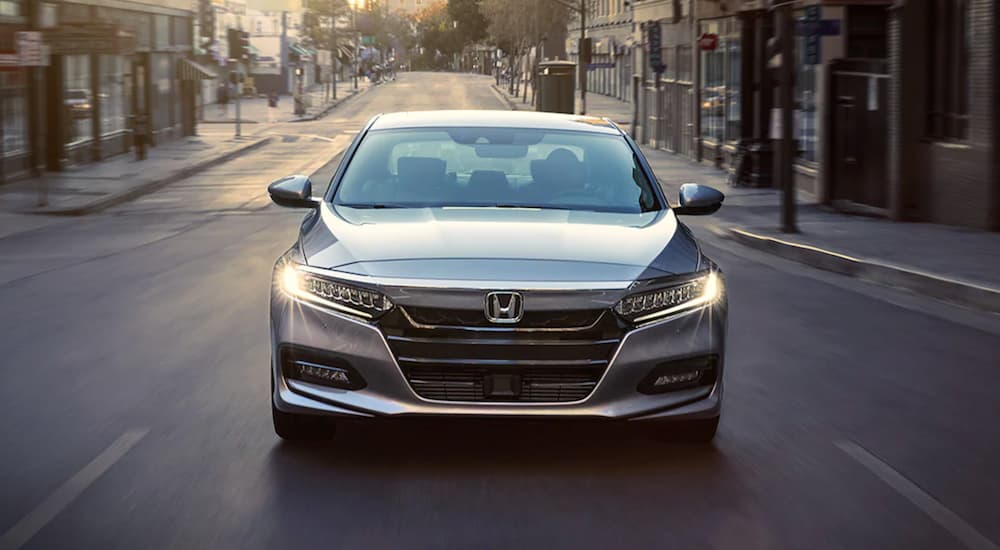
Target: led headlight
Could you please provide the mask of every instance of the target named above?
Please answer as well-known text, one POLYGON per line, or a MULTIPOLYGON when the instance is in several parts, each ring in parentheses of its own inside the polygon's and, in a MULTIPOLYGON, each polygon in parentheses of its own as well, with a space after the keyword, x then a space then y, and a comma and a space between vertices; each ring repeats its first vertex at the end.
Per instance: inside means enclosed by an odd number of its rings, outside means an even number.
POLYGON ((281 286, 286 293, 296 298, 315 303, 354 315, 370 319, 379 317, 394 306, 386 296, 378 292, 342 283, 305 270, 293 263, 286 263, 281 269, 281 286))
POLYGON ((722 281, 717 272, 713 271, 700 277, 675 285, 643 293, 626 296, 614 308, 617 313, 629 321, 635 323, 640 323, 704 305, 713 302, 722 294, 722 281))

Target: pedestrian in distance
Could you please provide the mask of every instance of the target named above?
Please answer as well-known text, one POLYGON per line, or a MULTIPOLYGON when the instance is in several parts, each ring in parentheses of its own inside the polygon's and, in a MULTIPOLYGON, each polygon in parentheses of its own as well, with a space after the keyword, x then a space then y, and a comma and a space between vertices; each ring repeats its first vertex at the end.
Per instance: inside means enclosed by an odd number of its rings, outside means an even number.
POLYGON ((218 92, 218 102, 220 114, 224 117, 228 115, 229 92, 228 87, 225 83, 221 83, 219 87, 218 92))
POLYGON ((268 96, 268 123, 271 124, 277 122, 278 104, 278 100, 279 98, 277 92, 271 92, 268 96))

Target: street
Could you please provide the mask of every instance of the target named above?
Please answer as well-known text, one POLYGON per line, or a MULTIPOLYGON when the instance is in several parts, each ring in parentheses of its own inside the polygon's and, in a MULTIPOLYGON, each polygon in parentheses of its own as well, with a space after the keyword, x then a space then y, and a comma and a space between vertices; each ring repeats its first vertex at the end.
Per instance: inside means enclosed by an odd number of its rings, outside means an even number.
MULTIPOLYGON (((1000 318, 790 262, 713 236, 712 217, 684 219, 726 275, 730 307, 726 401, 718 436, 710 447, 656 441, 632 426, 579 423, 423 421, 345 425, 330 444, 284 445, 273 434, 269 412, 267 301, 273 262, 293 241, 304 212, 273 206, 265 185, 286 174, 310 173, 320 195, 354 134, 377 112, 431 109, 507 109, 484 77, 449 73, 402 73, 397 81, 368 90, 316 121, 252 126, 248 131, 277 136, 268 146, 91 217, 53 217, 0 236, 0 302, 5 381, 0 387, 0 549, 267 548, 818 548, 996 549, 1000 543, 1000 427, 1000 358, 1000 318)), ((201 125, 201 133, 233 131, 228 125, 201 125)))

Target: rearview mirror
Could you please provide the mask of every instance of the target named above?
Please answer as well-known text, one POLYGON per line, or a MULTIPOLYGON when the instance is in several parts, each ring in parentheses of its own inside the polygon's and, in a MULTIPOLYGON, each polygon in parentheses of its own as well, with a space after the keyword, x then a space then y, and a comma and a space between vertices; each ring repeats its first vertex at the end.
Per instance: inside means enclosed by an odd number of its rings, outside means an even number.
POLYGON ((679 192, 679 205, 673 208, 674 213, 678 215, 706 215, 714 213, 720 209, 725 197, 723 193, 709 186, 702 185, 691 183, 686 183, 681 185, 679 192))
POLYGON ((298 208, 314 208, 319 204, 320 200, 312 197, 312 186, 311 181, 308 176, 302 175, 291 175, 279 179, 272 182, 268 187, 268 192, 272 201, 279 206, 298 208))

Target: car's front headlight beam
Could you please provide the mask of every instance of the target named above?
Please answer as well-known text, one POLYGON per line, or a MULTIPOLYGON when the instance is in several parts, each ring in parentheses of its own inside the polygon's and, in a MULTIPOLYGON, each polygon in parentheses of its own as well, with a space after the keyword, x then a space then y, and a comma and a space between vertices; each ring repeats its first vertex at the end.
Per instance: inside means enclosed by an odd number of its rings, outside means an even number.
POLYGON ((389 298, 379 292, 347 284, 315 273, 293 263, 286 263, 281 268, 281 286, 283 291, 292 297, 367 319, 377 318, 392 309, 393 305, 389 298))
POLYGON ((639 324, 705 305, 715 301, 722 294, 722 280, 717 272, 713 271, 697 278, 663 288, 627 296, 617 303, 614 309, 621 316, 632 323, 639 324))

